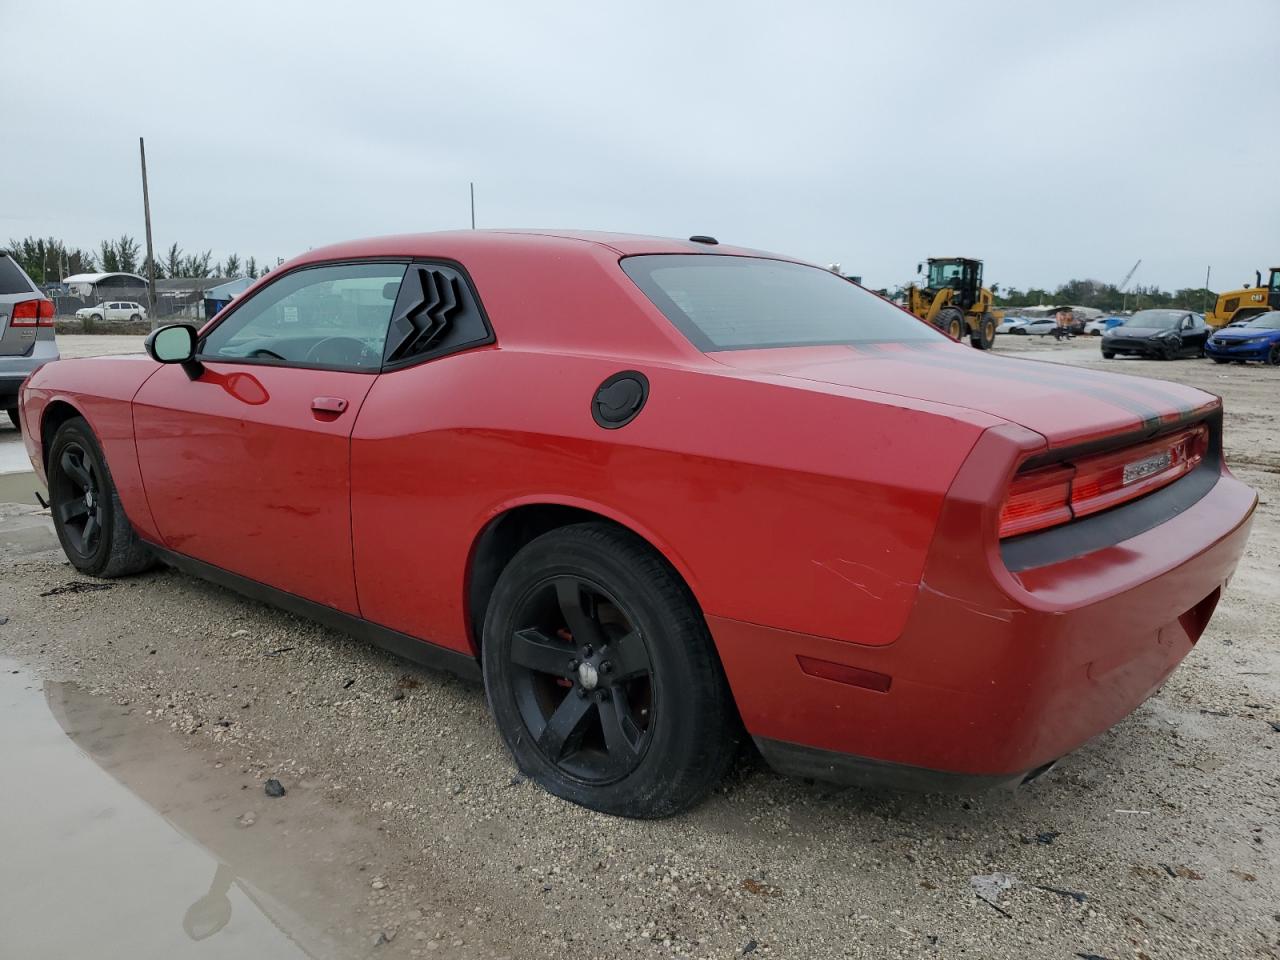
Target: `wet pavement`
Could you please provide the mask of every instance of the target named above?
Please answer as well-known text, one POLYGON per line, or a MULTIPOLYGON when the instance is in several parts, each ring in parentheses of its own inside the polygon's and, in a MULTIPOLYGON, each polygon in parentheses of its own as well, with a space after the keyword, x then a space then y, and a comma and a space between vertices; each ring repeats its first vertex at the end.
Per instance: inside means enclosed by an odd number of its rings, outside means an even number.
POLYGON ((0 754, 5 760, 5 775, 0 781, 0 816, 5 824, 0 874, 0 955, 17 958, 282 958, 349 956, 355 944, 356 908, 368 886, 327 867, 360 854, 368 838, 297 784, 282 798, 272 799, 236 769, 189 751, 167 729, 142 721, 133 705, 91 695, 75 684, 41 680, 14 661, 0 657, 0 754))

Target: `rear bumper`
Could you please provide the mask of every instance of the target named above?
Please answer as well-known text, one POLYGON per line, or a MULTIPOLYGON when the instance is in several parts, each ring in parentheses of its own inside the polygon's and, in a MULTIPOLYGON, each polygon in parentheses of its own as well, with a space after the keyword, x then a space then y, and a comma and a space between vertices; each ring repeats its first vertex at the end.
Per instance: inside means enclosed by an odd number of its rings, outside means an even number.
POLYGON ((28 354, 21 356, 0 356, 0 405, 7 406, 15 405, 21 384, 45 363, 58 359, 59 354, 54 340, 37 339, 28 354))
POLYGON ((1014 574, 1001 562, 998 544, 974 545, 974 513, 984 509, 963 492, 990 484, 980 476, 964 476, 957 477, 958 499, 945 510, 904 631, 894 643, 876 648, 714 617, 708 618, 742 717, 767 759, 784 772, 829 779, 922 788, 971 789, 1017 781, 1051 763, 1126 717, 1158 688, 1199 639, 1243 551, 1257 497, 1223 469, 1208 493, 1176 516, 1118 544, 1014 574), (799 666, 802 656, 891 678, 884 692, 810 675, 799 666))

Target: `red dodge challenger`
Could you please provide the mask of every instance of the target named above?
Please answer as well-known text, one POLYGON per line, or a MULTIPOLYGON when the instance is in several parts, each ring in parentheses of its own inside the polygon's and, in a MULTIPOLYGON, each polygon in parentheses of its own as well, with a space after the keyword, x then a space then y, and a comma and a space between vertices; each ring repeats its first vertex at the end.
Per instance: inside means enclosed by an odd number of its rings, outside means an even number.
POLYGON ((498 727, 521 769, 557 795, 604 812, 663 817, 694 804, 720 780, 746 732, 776 770, 828 780, 963 790, 1029 779, 1133 710, 1160 685, 1200 637, 1243 551, 1256 498, 1223 464, 1221 401, 1194 388, 975 352, 860 287, 816 266, 695 237, 688 241, 564 232, 465 232, 372 239, 313 250, 272 272, 199 330, 175 324, 152 333, 145 357, 54 361, 33 374, 20 394, 25 443, 48 488, 58 535, 72 564, 89 576, 120 577, 161 561, 371 640, 413 660, 483 679, 498 727))

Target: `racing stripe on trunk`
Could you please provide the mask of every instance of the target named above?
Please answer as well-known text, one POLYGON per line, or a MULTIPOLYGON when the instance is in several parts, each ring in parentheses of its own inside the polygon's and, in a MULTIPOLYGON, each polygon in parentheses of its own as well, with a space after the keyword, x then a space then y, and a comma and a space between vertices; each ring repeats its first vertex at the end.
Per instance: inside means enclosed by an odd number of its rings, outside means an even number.
POLYGON ((992 364, 1000 364, 1003 372, 1010 372, 1006 361, 1018 360, 1036 364, 1035 373, 1020 369, 1016 375, 1025 382, 1029 377, 1032 382, 1045 382, 1064 387, 1088 387, 1091 393, 1109 398, 1122 398, 1129 403, 1135 403, 1162 423, 1176 423, 1187 419, 1209 408, 1212 404, 1198 405, 1168 389, 1163 381, 1132 378, 1122 379, 1111 373, 1065 366, 1049 361, 1026 358, 959 356, 949 349, 929 347, 939 355, 976 372, 990 372, 995 368, 992 364), (1172 410, 1163 411, 1149 405, 1152 399, 1162 402, 1172 410))
MULTIPOLYGON (((904 349, 889 349, 906 346, 902 344, 860 344, 852 349, 899 362, 977 376, 993 377, 1007 382, 1080 389, 1084 387, 1081 378, 1062 375, 1053 370, 1045 370, 1046 375, 1012 368, 1000 359, 980 360, 955 355, 949 348, 911 347, 904 349)), ((1136 417, 1145 429, 1153 429, 1165 423, 1166 415, 1136 397, 1110 389, 1111 384, 1104 380, 1102 385, 1088 384, 1088 396, 1112 406, 1136 417)), ((1188 416, 1193 408, 1187 408, 1188 416)))

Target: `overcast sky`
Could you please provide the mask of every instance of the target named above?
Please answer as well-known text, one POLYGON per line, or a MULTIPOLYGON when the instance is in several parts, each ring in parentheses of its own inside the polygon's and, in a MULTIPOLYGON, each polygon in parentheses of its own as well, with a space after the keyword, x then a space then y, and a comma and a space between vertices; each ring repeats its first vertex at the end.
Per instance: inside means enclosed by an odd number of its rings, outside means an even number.
POLYGON ((1025 287, 1086 276, 1116 283, 1142 257, 1135 283, 1198 287, 1211 263, 1215 289, 1237 285, 1280 260, 1280 1, 1068 3, 996 2, 941 3, 668 2, 276 2, 160 3, 0 0, 4 84, 0 108, 0 241, 36 233, 90 248, 107 236, 143 235, 136 137, 147 138, 155 245, 272 259, 343 238, 468 226, 468 181, 475 181, 479 227, 583 227, 680 236, 698 233, 842 266, 875 287, 906 281, 923 256, 956 254, 984 258, 988 280, 1025 287))

